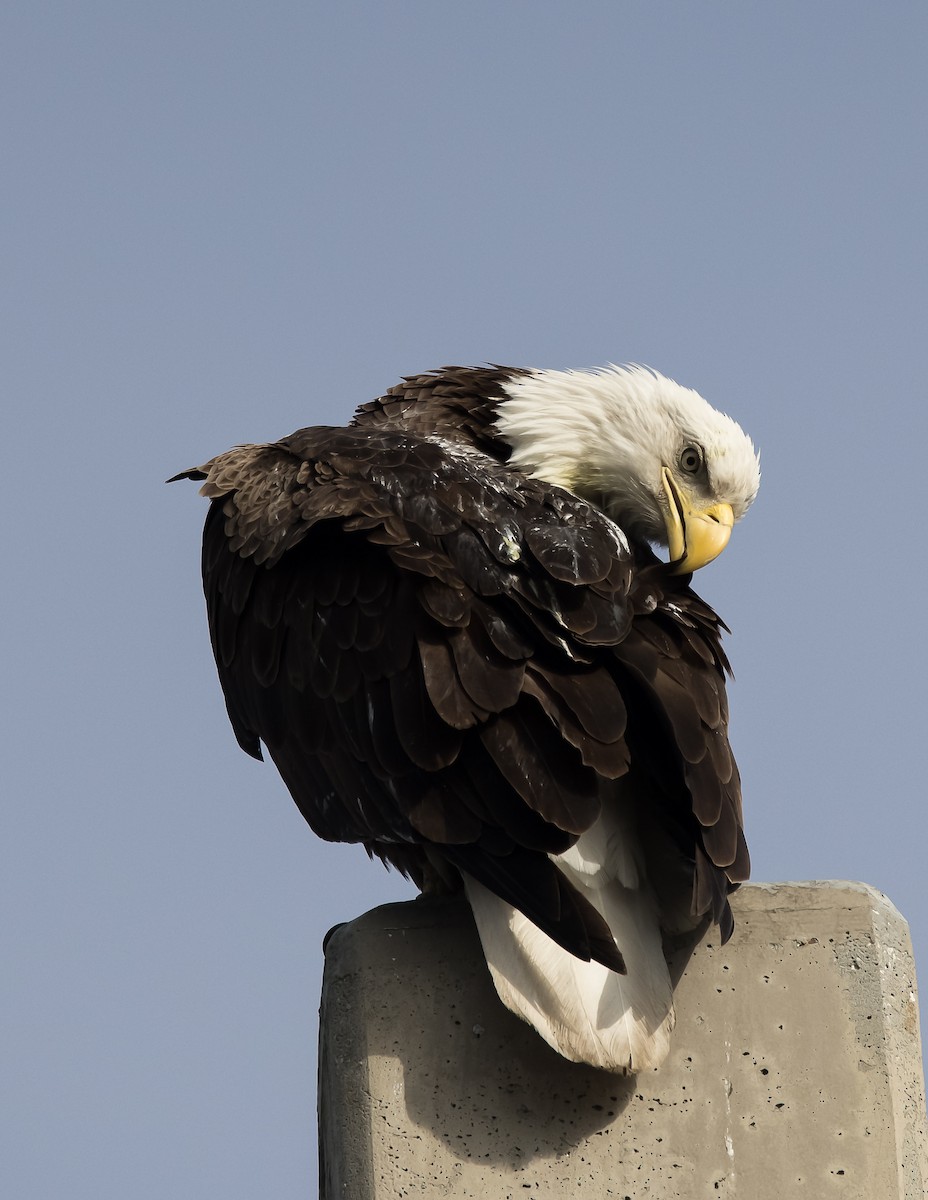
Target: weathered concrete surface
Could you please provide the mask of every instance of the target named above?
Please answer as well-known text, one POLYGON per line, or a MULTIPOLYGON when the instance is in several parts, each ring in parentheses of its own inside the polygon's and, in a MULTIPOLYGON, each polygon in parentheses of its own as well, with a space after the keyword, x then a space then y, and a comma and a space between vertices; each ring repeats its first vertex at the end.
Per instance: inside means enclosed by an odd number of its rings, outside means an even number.
POLYGON ((497 1001, 466 904, 455 901, 419 901, 383 907, 335 930, 327 944, 320 1043, 320 1152, 324 1200, 392 1200, 396 1197, 514 1198, 578 1196, 699 1200, 717 1195, 769 1200, 799 1195, 860 1200, 922 1200, 928 1193, 924 1096, 913 961, 906 923, 886 898, 863 884, 829 883, 745 886, 734 898, 737 933, 724 949, 712 932, 691 956, 676 990, 677 1024, 671 1057, 660 1070, 624 1079, 565 1062, 497 1001))

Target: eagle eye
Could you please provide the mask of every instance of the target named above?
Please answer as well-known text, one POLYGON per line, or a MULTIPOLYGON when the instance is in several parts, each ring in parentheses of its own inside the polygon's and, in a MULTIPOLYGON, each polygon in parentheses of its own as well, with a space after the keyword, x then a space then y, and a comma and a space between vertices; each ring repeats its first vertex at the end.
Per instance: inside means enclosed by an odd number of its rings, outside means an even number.
POLYGON ((703 455, 701 449, 696 446, 690 445, 685 447, 680 454, 679 463, 680 469, 687 474, 694 475, 699 472, 703 465, 703 455))

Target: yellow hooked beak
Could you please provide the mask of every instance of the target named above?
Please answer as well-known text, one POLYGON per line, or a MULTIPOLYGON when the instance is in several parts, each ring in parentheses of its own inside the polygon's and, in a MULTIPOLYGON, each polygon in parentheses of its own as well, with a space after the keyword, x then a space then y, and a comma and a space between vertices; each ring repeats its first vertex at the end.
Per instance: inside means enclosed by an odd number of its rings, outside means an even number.
POLYGON ((675 573, 693 572, 716 558, 727 545, 734 522, 732 506, 726 503, 717 503, 704 508, 697 507, 690 496, 685 494, 667 467, 662 470, 662 480, 668 503, 668 510, 665 518, 668 538, 669 557, 675 573))

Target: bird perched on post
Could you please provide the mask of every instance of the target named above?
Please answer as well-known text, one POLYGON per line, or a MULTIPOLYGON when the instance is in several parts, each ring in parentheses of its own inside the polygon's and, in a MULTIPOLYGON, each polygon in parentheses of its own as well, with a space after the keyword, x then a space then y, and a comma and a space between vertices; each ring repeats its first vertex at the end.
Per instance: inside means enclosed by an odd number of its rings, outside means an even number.
POLYGON ((259 759, 264 745, 309 824, 323 839, 358 842, 426 889, 464 887, 499 996, 563 1056, 621 1073, 657 1066, 668 1053, 674 1004, 661 936, 717 921, 725 939, 733 928, 728 893, 749 875, 738 777, 727 738, 726 672, 719 617, 689 588, 691 573, 717 556, 758 491, 759 459, 742 428, 692 391, 642 366, 609 367, 595 372, 453 367, 410 378, 358 409, 348 427, 308 427, 278 442, 237 447, 180 476, 200 481, 209 500, 202 564, 211 639, 230 719, 241 748, 259 759), (658 559, 651 545, 667 546, 669 562, 658 559))

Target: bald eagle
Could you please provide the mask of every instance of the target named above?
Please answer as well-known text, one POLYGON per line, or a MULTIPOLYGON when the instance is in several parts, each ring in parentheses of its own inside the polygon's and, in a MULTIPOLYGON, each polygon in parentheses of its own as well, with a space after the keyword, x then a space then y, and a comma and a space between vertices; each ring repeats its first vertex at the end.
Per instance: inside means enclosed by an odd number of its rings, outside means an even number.
POLYGON ((410 378, 358 409, 348 427, 307 427, 276 443, 240 446, 174 478, 201 480, 208 500, 202 562, 210 635, 231 724, 242 749, 259 759, 264 745, 310 827, 324 839, 358 843, 426 890, 464 888, 495 985, 502 1001, 566 1058, 624 1074, 658 1066, 667 1054, 673 1022, 672 988, 661 937, 716 922, 727 940, 733 926, 728 894, 749 875, 738 777, 727 736, 723 623, 689 587, 692 572, 719 555, 760 484, 757 453, 740 427, 694 392, 642 366, 612 366, 594 372, 452 367, 410 378))

